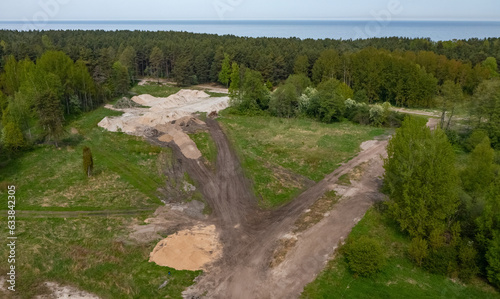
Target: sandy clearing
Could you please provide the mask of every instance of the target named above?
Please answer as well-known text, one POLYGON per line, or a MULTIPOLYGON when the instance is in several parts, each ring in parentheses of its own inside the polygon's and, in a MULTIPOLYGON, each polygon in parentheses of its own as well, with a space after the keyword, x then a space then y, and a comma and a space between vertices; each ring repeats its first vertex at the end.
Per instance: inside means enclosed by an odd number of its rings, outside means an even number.
POLYGON ((133 97, 132 100, 143 106, 148 106, 151 108, 135 108, 117 109, 107 105, 106 108, 124 112, 123 115, 116 117, 106 117, 99 122, 98 126, 112 132, 123 132, 133 135, 143 135, 152 128, 165 134, 158 139, 163 142, 175 142, 187 158, 196 160, 202 156, 201 152, 197 149, 196 145, 185 132, 184 134, 182 127, 187 127, 190 125, 204 125, 204 123, 191 117, 192 114, 198 112, 204 112, 208 113, 225 109, 229 106, 229 97, 211 98, 208 94, 203 91, 195 90, 180 90, 179 92, 166 98, 157 98, 147 94, 133 97), (172 121, 177 121, 174 125, 172 121))
POLYGON ((175 234, 168 237, 157 244, 150 256, 150 262, 154 262, 161 266, 165 266, 180 270, 189 270, 193 271, 205 269, 205 265, 218 259, 221 255, 222 251, 222 247, 219 242, 219 238, 216 232, 216 227, 212 225, 207 226, 199 225, 189 229, 180 231, 175 234))
POLYGON ((133 135, 140 135, 148 127, 154 127, 158 125, 162 125, 197 112, 207 112, 218 111, 226 109, 229 105, 229 97, 212 98, 203 91, 195 90, 182 90, 177 93, 166 98, 157 98, 150 95, 142 95, 131 98, 132 100, 144 106, 149 106, 149 109, 140 108, 112 109, 125 112, 122 116, 114 117, 106 117, 97 125, 113 132, 121 131, 133 135))

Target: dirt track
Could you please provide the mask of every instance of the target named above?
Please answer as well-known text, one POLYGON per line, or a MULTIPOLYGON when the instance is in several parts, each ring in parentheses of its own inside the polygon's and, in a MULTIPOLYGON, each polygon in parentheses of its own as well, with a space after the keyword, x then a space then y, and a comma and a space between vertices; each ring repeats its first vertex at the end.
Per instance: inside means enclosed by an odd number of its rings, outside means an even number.
MULTIPOLYGON (((194 180, 213 210, 209 222, 214 223, 219 231, 224 248, 222 258, 210 266, 202 276, 198 277, 195 285, 184 292, 184 298, 297 298, 307 283, 311 282, 322 269, 340 241, 348 235, 352 228, 374 202, 380 199, 378 189, 383 171, 381 155, 385 154, 386 141, 371 142, 359 155, 330 174, 297 197, 294 201, 274 211, 266 211, 259 208, 253 195, 251 184, 244 176, 237 158, 218 123, 208 119, 207 124, 218 150, 216 174, 204 166, 200 161, 184 157, 174 142, 169 143, 186 170, 194 180), (273 269, 269 267, 272 256, 280 238, 293 230, 294 224, 301 214, 327 191, 334 189, 338 178, 360 164, 370 161, 360 182, 351 186, 332 212, 319 223, 300 235, 297 243, 287 255, 283 263, 273 269)), ((155 139, 154 143, 164 144, 155 139)))

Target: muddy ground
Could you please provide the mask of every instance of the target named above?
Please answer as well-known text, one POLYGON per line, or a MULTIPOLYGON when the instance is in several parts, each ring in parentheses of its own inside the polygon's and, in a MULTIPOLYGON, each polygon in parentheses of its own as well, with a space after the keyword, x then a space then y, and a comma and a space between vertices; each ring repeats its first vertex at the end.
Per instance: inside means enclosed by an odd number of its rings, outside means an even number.
POLYGON ((207 222, 215 225, 223 245, 222 257, 206 267, 204 274, 196 279, 196 284, 183 293, 185 298, 297 298, 306 284, 312 281, 332 256, 337 246, 347 235, 374 202, 382 199, 378 191, 383 173, 382 158, 386 152, 387 140, 373 141, 365 144, 360 154, 308 189, 287 205, 272 211, 260 209, 253 194, 251 183, 245 178, 237 157, 217 121, 208 118, 206 123, 217 147, 218 152, 215 173, 197 159, 190 159, 184 156, 179 148, 174 142, 166 143, 154 138, 149 138, 153 143, 172 147, 179 161, 195 182, 213 211, 207 222), (344 195, 331 212, 330 210, 320 222, 294 237, 298 240, 290 247, 282 262, 271 267, 273 255, 282 238, 294 231, 294 224, 311 205, 328 191, 337 189, 337 179, 362 163, 366 164, 364 173, 359 180, 343 190, 344 195))

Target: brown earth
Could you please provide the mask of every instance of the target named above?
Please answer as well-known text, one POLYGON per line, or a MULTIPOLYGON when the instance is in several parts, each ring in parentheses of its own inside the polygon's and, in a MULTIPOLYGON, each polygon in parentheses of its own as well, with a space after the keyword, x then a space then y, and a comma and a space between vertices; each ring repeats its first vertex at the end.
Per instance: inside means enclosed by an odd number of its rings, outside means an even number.
POLYGON ((377 141, 367 144, 360 154, 308 189, 290 203, 274 211, 262 210, 257 205, 257 200, 253 195, 251 184, 245 177, 237 158, 221 128, 215 120, 208 119, 207 124, 218 150, 215 174, 198 160, 186 158, 179 147, 173 142, 166 143, 150 138, 152 142, 173 148, 176 155, 214 211, 208 221, 216 226, 221 242, 224 246, 221 258, 206 267, 204 274, 196 279, 196 284, 184 292, 184 298, 297 298, 307 283, 311 282, 322 269, 338 245, 374 202, 382 199, 378 190, 383 172, 381 157, 385 154, 386 141, 377 141), (295 229, 295 224, 305 211, 328 191, 335 189, 338 178, 364 162, 369 162, 360 180, 349 187, 333 211, 325 213, 323 220, 300 234, 295 244, 286 244, 284 254, 278 247, 283 245, 281 240, 295 229), (278 248, 280 263, 275 268, 269 267, 278 248))
POLYGON ((154 262, 161 266, 166 266, 180 270, 192 270, 190 271, 202 270, 206 264, 218 259, 221 253, 221 246, 219 242, 218 237, 215 231, 216 229, 214 225, 205 226, 200 225, 193 228, 180 231, 169 236, 157 244, 150 256, 150 262, 154 262))

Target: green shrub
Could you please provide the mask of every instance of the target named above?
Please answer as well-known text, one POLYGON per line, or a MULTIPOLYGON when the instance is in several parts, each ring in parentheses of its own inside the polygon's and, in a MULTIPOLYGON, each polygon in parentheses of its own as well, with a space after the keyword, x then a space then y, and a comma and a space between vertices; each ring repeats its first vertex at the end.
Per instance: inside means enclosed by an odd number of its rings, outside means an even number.
POLYGON ((429 255, 428 248, 428 244, 426 240, 419 237, 415 238, 413 238, 408 249, 408 252, 412 260, 419 266, 421 266, 424 259, 429 255))
POLYGON ((461 140, 460 141, 460 137, 457 131, 453 130, 446 130, 445 132, 448 139, 451 144, 455 146, 455 145, 459 145, 461 140))
POLYGON ((431 252, 424 262, 424 268, 432 273, 444 275, 450 275, 454 273, 458 268, 457 259, 457 252, 455 248, 451 246, 445 246, 435 250, 431 251, 431 252))
POLYGON ((383 106, 377 104, 373 106, 372 107, 369 111, 370 116, 370 120, 374 126, 381 126, 384 122, 385 121, 384 116, 384 110, 383 106))
POLYGON ((477 252, 473 246, 472 242, 471 241, 467 242, 464 242, 460 247, 458 255, 459 260, 460 264, 459 277, 463 282, 469 282, 471 279, 473 277, 479 273, 479 269, 476 262, 477 256, 477 252))
POLYGON ((488 135, 486 131, 481 129, 476 129, 478 130, 474 130, 467 140, 465 142, 464 146, 467 151, 470 152, 474 150, 478 144, 480 144, 488 135))
POLYGON ((390 111, 385 122, 385 126, 390 127, 398 128, 401 127, 403 121, 405 117, 406 116, 402 113, 401 113, 394 111, 390 111))
POLYGON ((89 147, 85 146, 83 149, 83 168, 85 175, 89 177, 92 175, 93 167, 93 160, 91 151, 89 147))
POLYGON ((500 288, 500 236, 498 233, 494 233, 494 237, 490 242, 486 255, 486 258, 488 265, 486 269, 487 271, 487 275, 488 279, 492 284, 498 288, 500 288))
POLYGON ((346 245, 345 252, 349 267, 354 274, 367 277, 381 270, 385 262, 385 256, 382 246, 375 240, 364 236, 359 239, 351 242, 346 245))

